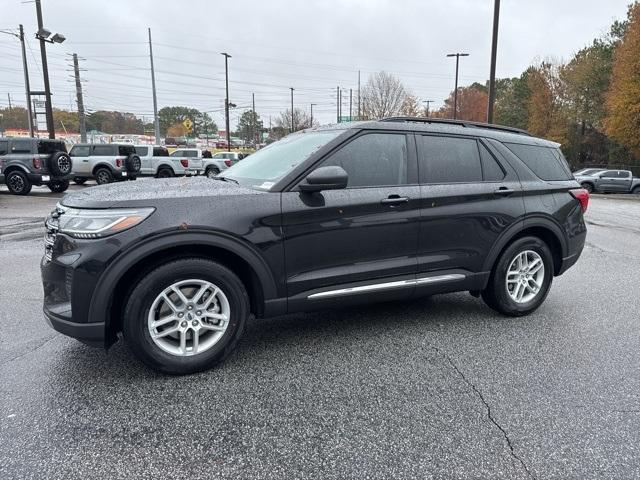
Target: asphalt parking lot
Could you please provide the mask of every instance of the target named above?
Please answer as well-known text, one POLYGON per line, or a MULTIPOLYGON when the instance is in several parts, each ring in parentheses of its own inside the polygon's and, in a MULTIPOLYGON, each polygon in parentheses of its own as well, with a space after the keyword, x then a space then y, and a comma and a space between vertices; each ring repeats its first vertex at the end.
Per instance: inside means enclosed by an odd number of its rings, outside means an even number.
POLYGON ((546 303, 530 317, 515 319, 498 316, 469 294, 442 295, 419 300, 287 316, 250 322, 236 352, 218 369, 187 377, 166 377, 146 369, 119 343, 106 353, 58 334, 45 325, 41 311, 42 296, 38 264, 42 254, 41 221, 57 202, 57 196, 37 187, 29 198, 12 197, 1 186, 0 190, 0 479, 29 478, 321 478, 640 478, 640 200, 608 196, 592 198, 588 214, 588 244, 578 265, 556 279, 546 303))

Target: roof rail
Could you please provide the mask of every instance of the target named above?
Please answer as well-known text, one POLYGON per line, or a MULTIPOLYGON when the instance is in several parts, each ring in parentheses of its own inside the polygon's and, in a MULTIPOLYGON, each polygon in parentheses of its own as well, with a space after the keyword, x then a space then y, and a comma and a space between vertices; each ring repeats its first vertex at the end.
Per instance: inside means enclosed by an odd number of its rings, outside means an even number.
POLYGON ((396 116, 398 117, 387 117, 379 120, 382 122, 405 122, 428 123, 438 124, 455 125, 470 128, 482 128, 520 134, 531 136, 531 134, 524 130, 513 127, 486 123, 451 119, 424 117, 396 116))

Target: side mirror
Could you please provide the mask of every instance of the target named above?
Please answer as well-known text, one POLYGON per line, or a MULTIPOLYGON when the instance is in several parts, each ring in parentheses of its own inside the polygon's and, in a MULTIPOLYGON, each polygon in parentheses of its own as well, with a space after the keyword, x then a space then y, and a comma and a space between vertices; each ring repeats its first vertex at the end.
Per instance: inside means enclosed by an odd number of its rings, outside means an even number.
POLYGON ((300 190, 307 193, 323 191, 324 190, 334 190, 347 188, 348 180, 348 174, 342 167, 336 166, 325 166, 317 169, 312 172, 306 177, 304 182, 299 185, 300 190))

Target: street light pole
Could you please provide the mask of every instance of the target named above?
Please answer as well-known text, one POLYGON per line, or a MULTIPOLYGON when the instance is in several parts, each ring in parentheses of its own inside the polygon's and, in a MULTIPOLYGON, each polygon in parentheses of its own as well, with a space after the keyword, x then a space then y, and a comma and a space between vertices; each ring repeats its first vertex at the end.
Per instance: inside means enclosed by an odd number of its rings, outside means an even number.
POLYGON ((40 42, 43 78, 44 83, 45 99, 46 123, 49 136, 50 139, 55 139, 55 134, 52 107, 50 85, 47 60, 45 38, 42 34, 43 30, 43 23, 41 5, 41 0, 35 0, 37 17, 38 33, 36 36, 40 42))
POLYGON ((424 100, 423 103, 426 103, 426 117, 429 118, 430 110, 430 104, 435 102, 432 100, 424 100))
POLYGON ((292 87, 290 87, 291 93, 291 132, 292 134, 295 130, 294 111, 294 101, 293 96, 294 88, 292 87))
POLYGON ((459 62, 459 58, 469 56, 469 54, 465 53, 455 53, 451 54, 447 54, 447 57, 456 57, 455 83, 454 98, 454 104, 453 119, 457 119, 457 107, 458 85, 459 62))
POLYGON ((232 57, 228 53, 224 52, 220 54, 225 57, 225 86, 226 90, 225 107, 225 123, 226 133, 227 151, 231 151, 230 140, 230 133, 229 110, 229 99, 228 66, 228 59, 232 57))
POLYGON ((155 143, 160 145, 160 130, 158 113, 157 102, 156 88, 155 79, 155 72, 154 67, 152 46, 151 31, 148 27, 148 36, 150 59, 151 72, 152 86, 152 91, 154 114, 154 127, 155 143))
POLYGON ((489 90, 487 116, 487 123, 493 123, 494 116, 495 90, 495 76, 497 52, 498 30, 499 22, 500 0, 494 0, 494 10, 493 27, 492 38, 491 61, 490 71, 489 90))

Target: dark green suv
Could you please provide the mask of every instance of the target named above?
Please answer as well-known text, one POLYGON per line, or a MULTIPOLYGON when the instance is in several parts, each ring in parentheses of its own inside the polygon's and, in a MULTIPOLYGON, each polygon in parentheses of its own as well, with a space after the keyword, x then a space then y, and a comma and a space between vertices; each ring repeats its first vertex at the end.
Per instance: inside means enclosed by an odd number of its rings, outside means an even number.
POLYGON ((72 161, 66 150, 65 142, 57 140, 30 138, 20 138, 0 137, 0 184, 5 183, 11 193, 18 195, 27 195, 31 190, 33 185, 47 185, 52 192, 63 192, 68 188, 70 176, 72 169, 72 161))

